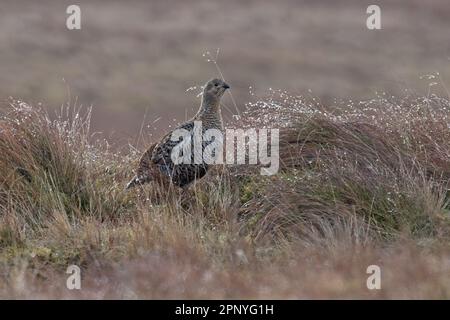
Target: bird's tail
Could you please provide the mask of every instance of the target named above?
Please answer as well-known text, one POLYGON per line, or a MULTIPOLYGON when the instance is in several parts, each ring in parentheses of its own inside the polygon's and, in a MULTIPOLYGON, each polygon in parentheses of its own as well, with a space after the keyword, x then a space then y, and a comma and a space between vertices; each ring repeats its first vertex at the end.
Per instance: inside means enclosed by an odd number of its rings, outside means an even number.
POLYGON ((150 182, 151 178, 150 180, 149 177, 143 177, 135 175, 129 182, 128 182, 125 188, 125 190, 128 190, 138 185, 141 185, 150 182))
POLYGON ((125 190, 128 190, 132 188, 138 184, 138 177, 136 176, 132 178, 127 184, 125 188, 125 190))

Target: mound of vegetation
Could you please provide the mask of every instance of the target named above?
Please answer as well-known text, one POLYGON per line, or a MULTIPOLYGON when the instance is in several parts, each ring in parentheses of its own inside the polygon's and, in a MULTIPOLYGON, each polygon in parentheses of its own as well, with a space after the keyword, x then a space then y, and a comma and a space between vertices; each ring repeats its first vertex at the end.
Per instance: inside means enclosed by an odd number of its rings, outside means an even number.
POLYGON ((280 92, 278 98, 253 104, 246 118, 246 124, 259 123, 263 125, 282 128, 280 151, 283 168, 279 175, 270 179, 252 178, 248 189, 257 186, 258 193, 247 197, 246 210, 251 220, 255 212, 260 212, 256 230, 263 235, 282 234, 289 238, 299 238, 307 243, 344 237, 348 241, 362 243, 369 241, 388 241, 400 238, 448 240, 449 222, 448 186, 450 175, 450 140, 449 101, 435 96, 428 98, 408 97, 390 100, 383 97, 355 104, 350 102, 324 107, 313 101, 306 102, 300 98, 292 97, 280 92))
POLYGON ((273 176, 262 176, 251 165, 246 168, 218 167, 186 192, 161 190, 151 184, 130 192, 123 190, 139 156, 138 147, 126 152, 112 152, 106 142, 94 141, 89 132, 90 112, 82 115, 74 108, 67 108, 54 120, 43 110, 20 101, 12 101, 3 107, 0 123, 0 265, 3 281, 0 290, 14 290, 13 271, 22 266, 40 276, 51 270, 64 270, 71 262, 83 266, 104 265, 151 253, 169 254, 183 260, 185 255, 221 267, 292 258, 292 248, 334 248, 342 246, 381 246, 405 239, 421 245, 448 245, 450 232, 449 183, 450 173, 450 102, 438 97, 379 98, 370 101, 338 103, 325 107, 316 102, 278 92, 270 98, 251 104, 233 126, 280 128, 280 172, 273 176))

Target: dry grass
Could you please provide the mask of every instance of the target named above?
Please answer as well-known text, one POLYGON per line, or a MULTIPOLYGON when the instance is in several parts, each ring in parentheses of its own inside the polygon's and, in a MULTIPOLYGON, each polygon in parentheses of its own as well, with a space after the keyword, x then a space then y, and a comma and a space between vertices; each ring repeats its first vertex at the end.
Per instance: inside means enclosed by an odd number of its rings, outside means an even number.
POLYGON ((254 168, 218 168, 186 192, 162 190, 153 184, 127 193, 123 189, 138 155, 134 148, 121 154, 112 153, 104 140, 93 143, 89 133, 89 113, 83 116, 70 106, 59 119, 52 120, 40 109, 15 100, 4 107, 0 128, 0 173, 0 296, 12 298, 82 297, 87 298, 283 298, 450 298, 450 284, 448 280, 450 226, 448 200, 448 181, 450 173, 450 137, 449 102, 439 97, 391 99, 380 97, 371 101, 324 107, 314 101, 279 93, 250 106, 236 125, 281 127, 281 172, 273 177, 263 177, 254 173, 254 168), (65 269, 70 264, 78 264, 83 270, 82 291, 72 292, 65 288, 65 269), (366 267, 377 263, 382 269, 382 291, 371 291, 366 288, 366 267))

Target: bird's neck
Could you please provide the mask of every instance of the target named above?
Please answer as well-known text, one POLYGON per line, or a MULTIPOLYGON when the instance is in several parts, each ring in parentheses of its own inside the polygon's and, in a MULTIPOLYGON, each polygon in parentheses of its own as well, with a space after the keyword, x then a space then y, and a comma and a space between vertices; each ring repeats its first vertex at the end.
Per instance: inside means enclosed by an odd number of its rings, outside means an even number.
POLYGON ((194 119, 204 122, 207 126, 209 123, 214 126, 222 126, 222 120, 220 112, 220 100, 218 97, 206 94, 207 95, 203 94, 202 101, 199 110, 194 119))

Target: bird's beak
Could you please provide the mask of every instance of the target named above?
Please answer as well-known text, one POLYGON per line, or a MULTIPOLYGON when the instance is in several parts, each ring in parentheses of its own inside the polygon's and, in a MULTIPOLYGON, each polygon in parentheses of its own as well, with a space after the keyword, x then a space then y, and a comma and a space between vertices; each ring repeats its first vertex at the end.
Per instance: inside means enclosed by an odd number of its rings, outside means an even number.
POLYGON ((231 87, 226 83, 224 83, 223 86, 224 89, 228 89, 231 87))

